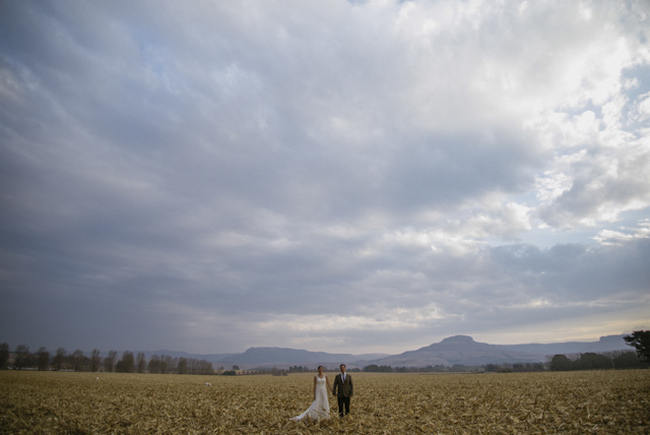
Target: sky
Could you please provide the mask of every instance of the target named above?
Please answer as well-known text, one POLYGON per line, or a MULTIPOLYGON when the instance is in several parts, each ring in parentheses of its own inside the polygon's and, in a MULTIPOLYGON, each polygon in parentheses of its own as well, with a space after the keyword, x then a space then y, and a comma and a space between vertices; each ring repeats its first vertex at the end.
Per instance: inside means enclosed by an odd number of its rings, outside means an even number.
POLYGON ((333 352, 403 352, 458 334, 498 344, 583 340, 650 328, 650 4, 644 1, 340 1, 6 1, 0 3, 0 339, 13 346, 151 350, 167 349, 199 353, 240 352, 251 346, 278 346, 333 352))

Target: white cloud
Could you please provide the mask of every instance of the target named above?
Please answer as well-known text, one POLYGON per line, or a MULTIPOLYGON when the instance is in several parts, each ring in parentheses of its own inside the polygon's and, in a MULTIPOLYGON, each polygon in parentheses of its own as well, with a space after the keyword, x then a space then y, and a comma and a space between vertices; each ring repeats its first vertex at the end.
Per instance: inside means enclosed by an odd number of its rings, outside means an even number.
POLYGON ((602 245, 611 246, 619 246, 626 242, 627 242, 637 239, 645 239, 650 238, 650 219, 643 219, 634 227, 621 227, 617 230, 603 229, 593 238, 602 245))
POLYGON ((636 112, 633 116, 632 120, 641 122, 646 121, 650 118, 650 92, 640 95, 637 99, 638 103, 636 105, 636 112))

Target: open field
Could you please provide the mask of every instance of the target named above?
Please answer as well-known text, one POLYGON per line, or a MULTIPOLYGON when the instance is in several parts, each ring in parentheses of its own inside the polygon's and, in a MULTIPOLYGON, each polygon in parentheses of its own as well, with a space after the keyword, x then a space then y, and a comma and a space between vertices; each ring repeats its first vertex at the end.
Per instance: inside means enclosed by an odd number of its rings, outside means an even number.
POLYGON ((293 374, 287 377, 257 376, 211 376, 0 371, 0 432, 50 432, 207 433, 532 433, 538 432, 589 433, 650 433, 650 370, 625 371, 519 373, 507 374, 386 374, 352 373, 356 388, 350 416, 342 421, 336 417, 336 400, 330 397, 332 419, 319 422, 290 422, 289 418, 302 412, 311 402, 311 374, 293 374))

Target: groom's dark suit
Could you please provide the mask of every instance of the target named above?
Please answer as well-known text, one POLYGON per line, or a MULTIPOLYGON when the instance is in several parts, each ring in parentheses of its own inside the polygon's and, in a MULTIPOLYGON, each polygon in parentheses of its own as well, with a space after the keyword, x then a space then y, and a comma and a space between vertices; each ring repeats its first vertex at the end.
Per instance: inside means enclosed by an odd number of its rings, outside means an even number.
POLYGON ((353 395, 353 385, 351 376, 347 373, 343 374, 339 373, 335 378, 333 385, 333 392, 337 397, 338 401, 338 405, 339 415, 342 417, 344 414, 344 407, 345 409, 345 415, 349 414, 350 406, 350 399, 353 395))

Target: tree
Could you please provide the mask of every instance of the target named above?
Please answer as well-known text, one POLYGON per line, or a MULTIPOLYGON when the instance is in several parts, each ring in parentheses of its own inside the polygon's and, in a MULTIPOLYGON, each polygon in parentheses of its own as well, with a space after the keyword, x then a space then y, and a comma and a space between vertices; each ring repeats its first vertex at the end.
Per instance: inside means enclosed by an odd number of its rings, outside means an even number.
POLYGON ((624 337, 624 339, 628 345, 635 347, 638 355, 639 359, 650 362, 650 330, 638 330, 640 331, 635 331, 630 335, 624 337))
POLYGON ((177 371, 180 374, 186 374, 187 372, 188 367, 187 366, 187 359, 182 357, 178 358, 177 371))
POLYGON ((232 370, 236 371, 240 370, 240 367, 237 365, 233 365, 232 368, 232 370))
POLYGON ((25 345, 18 345, 15 351, 15 356, 14 367, 19 370, 23 368, 28 367, 32 365, 31 356, 29 351, 29 347, 25 345))
POLYGON ((99 370, 101 363, 101 358, 100 351, 97 349, 93 349, 91 354, 90 361, 90 369, 92 372, 96 372, 99 370))
POLYGON ((37 352, 37 364, 38 370, 43 370, 41 371, 47 370, 49 369, 50 355, 48 351, 47 351, 45 347, 40 347, 38 351, 37 352))
POLYGON ((613 367, 612 362, 610 358, 604 355, 591 352, 581 354, 578 360, 573 363, 574 368, 581 370, 608 369, 613 367))
POLYGON ((86 358, 83 352, 79 349, 77 349, 69 356, 70 364, 71 368, 75 371, 81 371, 85 368, 86 364, 86 358))
POLYGON ((210 374, 210 375, 214 374, 214 368, 212 362, 206 361, 207 360, 202 360, 203 364, 202 365, 202 370, 201 374, 210 374))
POLYGON ((214 374, 214 369, 212 363, 208 361, 204 360, 193 360, 194 362, 192 368, 192 374, 210 375, 214 374))
POLYGON ((113 350, 110 350, 104 360, 104 371, 107 372, 113 372, 115 368, 115 365, 117 357, 117 352, 113 350))
POLYGON ((5 342, 0 344, 0 369, 7 369, 8 367, 9 355, 9 347, 8 343, 5 342))
POLYGON ((117 362, 116 369, 117 372, 133 372, 135 367, 134 357, 132 352, 128 351, 124 351, 121 360, 117 362))
POLYGON ((563 371, 570 370, 574 367, 572 361, 568 359, 565 355, 561 354, 557 354, 552 357, 550 364, 550 369, 554 371, 563 371))
POLYGON ((161 359, 160 366, 160 373, 164 374, 173 371, 176 365, 174 360, 171 356, 167 355, 163 355, 159 358, 161 359))
POLYGON ((364 367, 362 371, 369 372, 392 372, 393 370, 391 366, 383 365, 370 364, 370 365, 364 367))
POLYGON ((277 367, 272 367, 270 371, 271 375, 274 376, 286 376, 288 375, 288 371, 283 369, 275 368, 277 367))
POLYGON ((137 355, 136 364, 137 372, 140 373, 144 373, 146 366, 146 358, 144 353, 140 352, 137 355))
POLYGON ((66 358, 66 353, 64 348, 60 347, 57 350, 52 362, 54 369, 58 371, 62 369, 66 358))
POLYGON ((515 372, 522 372, 527 371, 527 366, 523 363, 514 363, 512 366, 512 371, 515 372))
POLYGON ((639 368, 644 367, 646 363, 640 360, 635 351, 624 351, 615 353, 612 359, 614 365, 616 369, 639 368))
POLYGON ((153 355, 150 359, 148 365, 148 369, 149 373, 160 373, 160 363, 161 365, 160 357, 157 355, 153 355))

